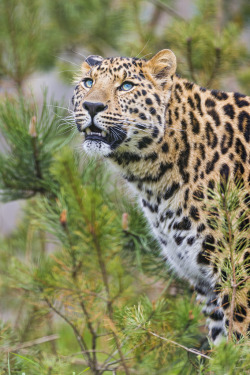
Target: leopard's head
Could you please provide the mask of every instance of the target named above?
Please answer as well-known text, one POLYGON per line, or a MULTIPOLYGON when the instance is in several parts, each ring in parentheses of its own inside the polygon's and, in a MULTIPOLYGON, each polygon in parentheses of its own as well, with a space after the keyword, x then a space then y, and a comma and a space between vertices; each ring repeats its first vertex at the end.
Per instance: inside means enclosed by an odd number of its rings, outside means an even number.
POLYGON ((99 56, 90 56, 82 63, 81 76, 76 86, 72 100, 75 120, 79 131, 83 133, 84 137, 83 148, 89 154, 93 155, 97 154, 108 156, 115 152, 123 151, 134 152, 145 147, 150 144, 164 133, 166 107, 170 97, 173 78, 176 68, 176 58, 171 50, 162 50, 148 61, 140 59, 119 57, 111 58, 103 58, 99 56))

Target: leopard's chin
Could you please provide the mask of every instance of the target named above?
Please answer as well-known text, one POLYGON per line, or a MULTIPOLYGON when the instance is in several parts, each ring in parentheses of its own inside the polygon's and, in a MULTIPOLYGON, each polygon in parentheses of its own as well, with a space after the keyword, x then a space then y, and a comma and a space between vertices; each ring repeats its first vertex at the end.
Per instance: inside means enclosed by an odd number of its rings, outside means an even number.
POLYGON ((107 156, 112 152, 111 147, 106 141, 99 139, 94 139, 94 137, 92 138, 85 139, 85 140, 83 143, 83 148, 86 153, 87 154, 92 157, 95 156, 107 156))
POLYGON ((119 148, 126 138, 126 135, 117 139, 112 137, 112 134, 111 136, 103 137, 100 135, 94 134, 90 134, 92 135, 86 135, 83 144, 83 148, 86 153, 90 156, 102 156, 106 157, 113 153, 117 148, 119 148))
POLYGON ((82 132, 84 133, 85 138, 83 144, 83 148, 86 153, 91 156, 107 156, 119 147, 123 143, 127 136, 127 132, 120 128, 114 127, 107 130, 103 130, 98 127, 92 122, 89 127, 85 128, 82 132))

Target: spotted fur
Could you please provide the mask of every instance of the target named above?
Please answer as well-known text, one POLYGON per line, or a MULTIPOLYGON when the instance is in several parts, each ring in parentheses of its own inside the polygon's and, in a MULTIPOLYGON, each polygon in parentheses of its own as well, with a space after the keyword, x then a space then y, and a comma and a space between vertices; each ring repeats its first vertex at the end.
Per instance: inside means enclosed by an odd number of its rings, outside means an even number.
MULTIPOLYGON (((244 184, 247 193, 245 203, 249 206, 250 162, 249 148, 250 136, 250 98, 238 93, 229 93, 206 89, 179 77, 175 74, 176 62, 174 54, 168 50, 162 50, 149 61, 133 58, 120 57, 103 59, 98 56, 91 56, 83 63, 81 76, 75 90, 73 100, 75 119, 78 129, 84 136, 83 147, 88 154, 99 154, 104 156, 119 168, 124 178, 137 193, 140 204, 161 247, 164 258, 177 274, 190 282, 206 304, 204 311, 210 318, 210 336, 215 343, 225 334, 230 306, 229 295, 219 287, 221 279, 225 276, 212 260, 220 235, 209 221, 206 212, 207 188, 212 189, 221 178, 240 177, 244 184), (87 80, 91 88, 86 87, 87 80)), ((246 282, 236 296, 236 305, 234 313, 233 328, 237 336, 246 335, 250 325, 249 283, 246 282)), ((246 278, 249 274, 249 246, 242 256, 243 272, 246 278)))

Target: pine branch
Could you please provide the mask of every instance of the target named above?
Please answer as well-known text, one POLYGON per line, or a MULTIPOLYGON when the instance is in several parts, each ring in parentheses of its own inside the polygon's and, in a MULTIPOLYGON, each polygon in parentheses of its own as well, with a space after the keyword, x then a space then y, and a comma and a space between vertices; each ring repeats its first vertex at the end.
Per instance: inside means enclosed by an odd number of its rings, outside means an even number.
POLYGON ((39 155, 37 147, 37 139, 36 137, 32 137, 32 143, 34 154, 34 159, 35 163, 36 173, 38 179, 42 179, 43 178, 41 169, 39 159, 39 155))
MULTIPOLYGON (((118 359, 116 360, 115 360, 106 364, 105 368, 103 368, 101 374, 108 370, 109 367, 115 365, 113 364, 122 363, 123 361, 123 359, 118 359)), ((134 359, 134 357, 129 357, 125 359, 127 360, 126 361, 134 359)))
POLYGON ((87 324, 87 325, 92 336, 92 343, 93 361, 93 368, 94 370, 97 366, 96 349, 97 334, 92 325, 90 316, 83 301, 79 293, 80 305, 86 318, 87 324))
POLYGON ((211 360, 212 358, 202 353, 195 349, 189 348, 186 347, 174 341, 161 336, 151 331, 147 330, 143 328, 141 329, 143 329, 150 334, 160 339, 168 342, 183 349, 188 352, 198 355, 204 358, 209 359, 211 360))
POLYGON ((5 100, 0 103, 0 129, 7 145, 5 153, 0 153, 0 179, 1 195, 4 200, 27 199, 32 197, 39 193, 44 195, 46 193, 52 195, 55 187, 55 182, 51 175, 50 168, 54 160, 54 153, 61 148, 63 143, 63 138, 57 134, 57 127, 61 117, 57 115, 58 108, 56 106, 54 116, 51 116, 47 106, 46 93, 45 91, 43 107, 41 113, 37 116, 37 109, 33 102, 29 102, 21 95, 18 100, 5 100))
POLYGON ((92 352, 93 354, 92 367, 91 367, 94 372, 97 371, 96 345, 97 336, 96 332, 93 327, 90 316, 88 312, 79 290, 78 279, 78 275, 76 267, 76 261, 73 248, 73 241, 72 241, 70 232, 68 227, 67 220, 66 212, 65 209, 61 215, 60 220, 60 221, 65 232, 68 238, 71 249, 70 253, 72 260, 73 267, 72 274, 71 272, 73 282, 78 291, 79 305, 80 303, 81 308, 86 319, 87 325, 92 336, 92 352))
MULTIPOLYGON (((93 229, 92 233, 98 257, 99 264, 101 271, 103 280, 108 298, 107 306, 108 310, 108 314, 111 321, 113 321, 113 311, 112 302, 110 296, 107 273, 105 263, 102 257, 102 254, 99 242, 98 241, 94 230, 93 229)), ((121 349, 119 339, 115 332, 112 329, 112 333, 117 347, 118 352, 120 356, 122 365, 126 374, 127 375, 129 375, 129 370, 125 362, 125 359, 121 349)))
POLYGON ((250 276, 248 276, 236 284, 231 284, 231 286, 236 288, 236 289, 241 285, 245 283, 246 281, 250 279, 250 276))
POLYGON ((215 60, 213 68, 210 76, 206 84, 207 87, 211 87, 213 82, 215 78, 218 74, 220 69, 221 61, 221 49, 218 47, 216 47, 215 50, 215 60))
POLYGON ((229 177, 226 181, 222 176, 221 181, 217 186, 217 190, 208 191, 209 197, 213 202, 208 203, 207 211, 211 221, 221 234, 213 260, 214 264, 218 263, 218 269, 220 269, 220 288, 229 290, 229 297, 230 301, 228 321, 228 342, 233 341, 234 321, 237 310, 238 290, 250 277, 245 274, 241 258, 248 245, 248 225, 244 223, 247 222, 248 208, 242 211, 246 197, 246 191, 244 186, 241 182, 229 177))

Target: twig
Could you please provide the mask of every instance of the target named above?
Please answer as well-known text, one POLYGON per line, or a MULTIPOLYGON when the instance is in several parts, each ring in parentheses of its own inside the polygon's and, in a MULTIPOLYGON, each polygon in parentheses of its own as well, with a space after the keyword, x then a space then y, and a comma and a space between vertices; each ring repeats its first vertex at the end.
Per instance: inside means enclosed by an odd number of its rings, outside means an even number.
POLYGON ((87 324, 87 325, 92 336, 92 344, 93 362, 93 369, 94 371, 97 367, 96 347, 97 336, 96 332, 93 327, 91 321, 89 314, 81 297, 79 292, 80 305, 86 318, 87 324))
POLYGON ((247 276, 247 277, 236 284, 232 284, 231 286, 236 288, 240 286, 242 284, 246 282, 246 281, 250 279, 250 276, 247 276))
POLYGON ((210 87, 215 77, 218 73, 220 68, 221 58, 221 49, 218 47, 216 47, 215 50, 215 59, 214 66, 209 79, 208 80, 206 84, 206 86, 210 87))
MULTIPOLYGON (((97 353, 101 353, 106 355, 109 356, 109 353, 103 350, 94 350, 91 349, 87 350, 87 352, 92 353, 95 351, 97 353)), ((68 359, 72 357, 83 353, 81 352, 77 352, 66 356, 63 356, 63 358, 68 359)), ((116 359, 116 357, 112 356, 112 358, 116 359)))
POLYGON ((181 348, 187 351, 188 352, 198 355, 207 359, 211 359, 212 358, 208 356, 195 349, 189 348, 186 347, 172 340, 166 338, 154 333, 154 332, 146 330, 147 329, 141 328, 143 329, 150 334, 156 337, 168 342, 181 348))
POLYGON ((195 81, 196 81, 195 75, 194 72, 193 64, 192 59, 192 38, 190 37, 186 39, 187 47, 187 60, 189 68, 190 75, 192 80, 195 81))
POLYGON ((47 336, 30 341, 20 344, 17 345, 13 347, 5 348, 0 348, 0 352, 1 351, 5 353, 14 352, 30 347, 34 345, 38 345, 43 343, 48 342, 59 339, 59 335, 58 334, 55 334, 47 336))
MULTIPOLYGON (((111 366, 112 365, 119 363, 123 362, 122 361, 122 359, 117 359, 117 360, 107 363, 104 369, 103 370, 103 371, 107 371, 107 368, 111 366)), ((133 357, 129 357, 131 358, 126 358, 126 362, 127 361, 135 358, 133 357)))
POLYGON ((188 352, 187 356, 188 354, 188 360, 191 364, 196 370, 199 370, 199 367, 194 363, 190 357, 190 353, 188 352))
POLYGON ((65 321, 73 330, 80 347, 82 352, 85 354, 86 354, 88 360, 89 365, 92 365, 92 360, 90 354, 85 350, 87 350, 87 346, 83 338, 78 330, 72 322, 58 310, 51 304, 49 300, 45 297, 44 299, 45 301, 51 309, 65 321))

